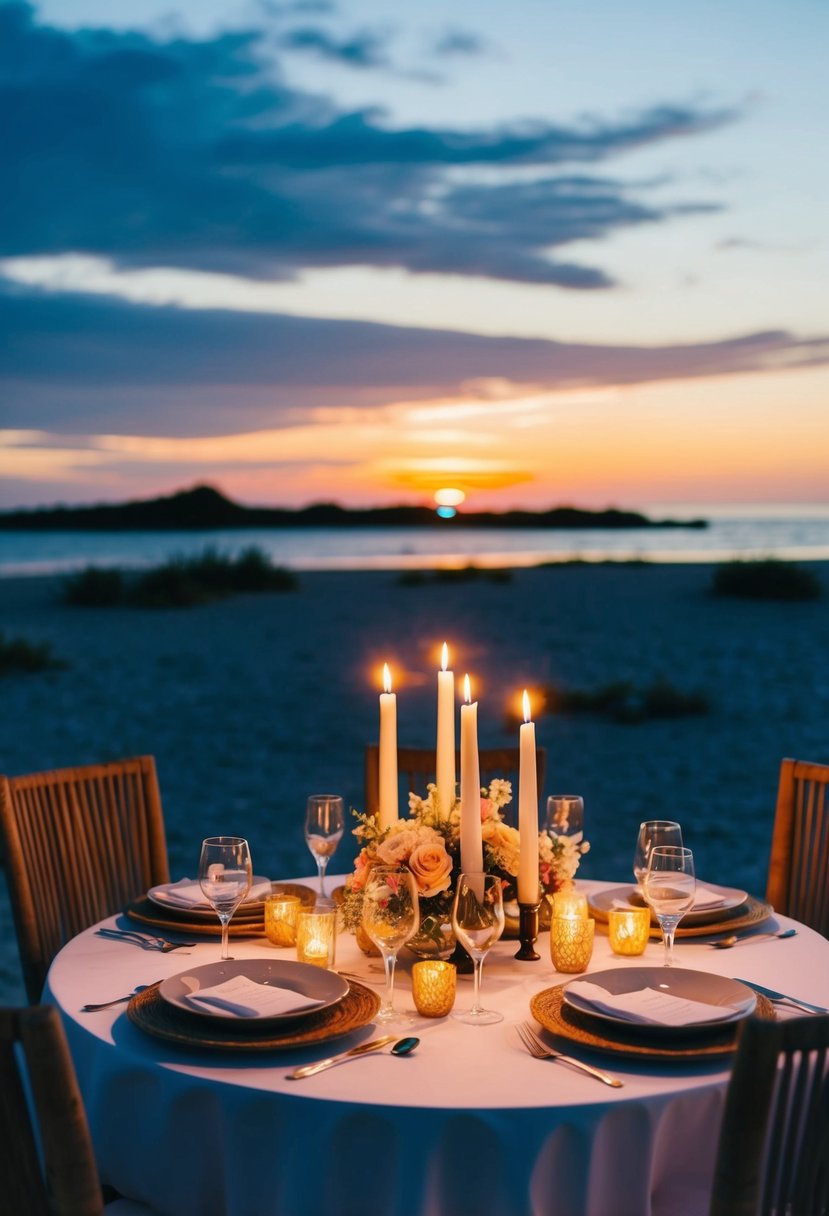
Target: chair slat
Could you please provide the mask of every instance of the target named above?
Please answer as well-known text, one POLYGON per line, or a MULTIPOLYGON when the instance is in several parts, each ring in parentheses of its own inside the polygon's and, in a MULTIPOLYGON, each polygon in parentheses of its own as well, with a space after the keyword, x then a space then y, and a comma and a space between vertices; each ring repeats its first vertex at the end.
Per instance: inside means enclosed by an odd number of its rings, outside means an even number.
POLYGON ((800 920, 829 938, 829 800, 826 795, 829 784, 829 765, 786 759, 781 764, 766 893, 767 900, 779 912, 800 920))

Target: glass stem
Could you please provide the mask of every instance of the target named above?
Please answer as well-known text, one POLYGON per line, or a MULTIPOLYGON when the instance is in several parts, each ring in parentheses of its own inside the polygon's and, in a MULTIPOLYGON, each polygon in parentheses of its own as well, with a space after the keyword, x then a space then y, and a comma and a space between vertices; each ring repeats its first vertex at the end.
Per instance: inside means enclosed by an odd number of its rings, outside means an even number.
POLYGON ((221 960, 224 961, 230 960, 228 949, 229 927, 230 917, 220 913, 219 917, 221 925, 221 960))
POLYGON ((393 1001, 394 979, 396 960, 396 954, 384 951, 383 954, 386 982, 385 1001, 381 1012, 385 1014, 391 1014, 393 1011, 393 1001))
POLYGON ((325 892, 324 881, 328 858, 326 857, 318 857, 317 859, 320 891, 320 895, 325 898, 325 892))
POLYGON ((483 961, 483 955, 477 955, 473 957, 473 1000, 472 1013, 481 1013, 480 994, 483 961))
POLYGON ((665 950, 664 955, 664 966, 672 966, 674 962, 673 952, 674 938, 678 920, 671 918, 660 921, 662 929, 665 950))

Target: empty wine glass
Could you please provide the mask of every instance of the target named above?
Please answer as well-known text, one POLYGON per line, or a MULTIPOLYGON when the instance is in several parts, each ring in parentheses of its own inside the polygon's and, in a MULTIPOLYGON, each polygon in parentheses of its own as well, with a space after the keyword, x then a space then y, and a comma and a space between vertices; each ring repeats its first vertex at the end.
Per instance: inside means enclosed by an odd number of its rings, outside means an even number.
POLYGON ((574 836, 583 832, 584 824, 584 802, 581 796, 566 794, 556 794, 548 797, 547 802, 546 827, 549 832, 559 836, 574 836))
POLYGON ((385 966, 386 988, 384 1002, 375 1020, 379 1022, 406 1022, 410 1020, 395 1013, 393 1006, 394 974, 398 950, 416 933, 419 922, 419 907, 417 889, 414 876, 406 866, 376 866, 370 872, 363 893, 362 924, 365 931, 381 952, 385 966))
POLYGON ((222 930, 221 960, 225 961, 230 959, 228 951, 228 927, 233 914, 250 890, 252 879, 252 865, 248 842, 243 838, 231 836, 208 837, 202 843, 199 863, 198 878, 203 893, 218 915, 222 930))
POLYGON ((459 875, 452 913, 452 926, 457 938, 471 956, 474 966, 474 981, 473 1004, 471 1010, 453 1013, 458 1020, 475 1025, 486 1025, 503 1020, 503 1013, 483 1008, 480 1003, 480 990, 483 961, 489 950, 502 935, 504 928, 503 888, 500 877, 493 874, 468 872, 459 875))
POLYGON ((659 846, 669 846, 682 847, 683 842, 681 827, 678 822, 665 820, 648 820, 640 824, 633 860, 633 871, 641 891, 643 884, 643 879, 648 867, 649 856, 652 848, 659 846))
POLYGON ((658 920, 662 931, 665 948, 664 966, 673 965, 673 945, 676 928, 683 916, 693 906, 695 889, 695 876, 693 855, 691 849, 675 846, 656 846, 651 849, 648 866, 643 879, 643 894, 658 920))
POLYGON ((321 897, 325 897, 324 881, 326 868, 342 837, 344 829, 343 797, 327 794, 318 794, 309 796, 306 806, 305 835, 306 842, 317 864, 321 897))

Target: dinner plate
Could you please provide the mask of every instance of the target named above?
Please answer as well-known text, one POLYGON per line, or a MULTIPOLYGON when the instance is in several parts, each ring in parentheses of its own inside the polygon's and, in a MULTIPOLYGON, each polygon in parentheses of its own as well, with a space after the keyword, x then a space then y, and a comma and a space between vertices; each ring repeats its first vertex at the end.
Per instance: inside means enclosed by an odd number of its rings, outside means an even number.
POLYGON ((753 1013, 757 1004, 757 993, 738 981, 707 972, 661 966, 654 967, 616 968, 589 974, 585 978, 613 995, 631 993, 650 988, 681 1000, 721 1007, 724 1015, 715 1021, 691 1021, 678 1026, 629 1019, 599 1007, 579 993, 570 991, 571 985, 580 982, 575 979, 563 987, 563 1000, 566 1005, 600 1021, 662 1036, 713 1031, 743 1019, 753 1013))
POLYGON ((348 992, 348 982, 337 973, 305 963, 264 959, 222 961, 193 968, 162 980, 158 993, 165 1002, 198 1017, 225 1023, 229 1021, 259 1028, 284 1024, 318 1013, 342 1000, 348 992), (243 976, 258 984, 270 984, 294 991, 319 1002, 313 1006, 287 1013, 246 1017, 215 1007, 201 1007, 187 998, 191 992, 220 984, 237 976, 243 976))
MULTIPOLYGON (((716 923, 746 904, 748 897, 746 892, 738 889, 722 887, 709 883, 705 883, 705 888, 721 897, 720 902, 685 913, 680 924, 687 926, 693 925, 698 926, 716 923)), ((598 912, 606 919, 609 911, 615 907, 628 905, 642 907, 646 904, 637 885, 628 884, 623 886, 606 889, 589 896, 589 904, 592 909, 598 912)), ((655 915, 651 912, 652 923, 657 924, 655 915)))
MULTIPOLYGON (((203 895, 191 902, 175 898, 177 889, 181 886, 181 880, 176 883, 161 884, 150 889, 147 893, 148 898, 158 906, 166 910, 173 909, 191 914, 216 916, 216 912, 203 895)), ((261 876, 253 876, 251 889, 254 895, 239 905, 233 916, 248 914, 261 915, 264 898, 271 893, 271 881, 261 876)), ((197 881, 193 880, 192 886, 198 887, 197 881)))

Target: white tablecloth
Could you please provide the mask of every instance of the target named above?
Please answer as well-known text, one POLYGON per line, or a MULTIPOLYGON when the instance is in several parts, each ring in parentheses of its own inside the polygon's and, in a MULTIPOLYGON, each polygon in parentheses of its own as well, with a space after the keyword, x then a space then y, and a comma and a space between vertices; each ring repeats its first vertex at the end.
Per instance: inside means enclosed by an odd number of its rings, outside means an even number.
MULTIPOLYGON (((624 1080, 617 1091, 560 1064, 535 1060, 522 1048, 515 1030, 535 992, 566 980, 551 967, 546 933, 540 938, 538 963, 515 962, 516 942, 499 942, 484 963, 483 1002, 505 1014, 503 1023, 474 1028, 453 1019, 416 1019, 421 1046, 406 1059, 376 1054, 297 1083, 284 1079, 289 1068, 331 1054, 332 1046, 245 1057, 181 1049, 147 1036, 129 1022, 122 1007, 86 1014, 79 1008, 218 958, 218 939, 202 939, 194 949, 163 954, 100 938, 90 929, 69 943, 53 962, 44 996, 62 1009, 103 1178, 129 1197, 145 1200, 169 1216, 510 1216, 679 1216, 703 1204, 710 1177, 728 1071, 728 1060, 671 1066, 639 1063, 621 1056, 588 1057, 624 1080)), ((829 941, 801 926, 796 937, 719 951, 692 938, 676 944, 681 966, 756 980, 829 1006, 829 941)), ((654 941, 638 960, 612 956, 606 937, 598 935, 588 975, 606 967, 662 963, 662 944, 654 941)), ((380 961, 364 959, 349 935, 339 936, 337 966, 381 982, 380 961)), ((234 940, 235 958, 292 957, 261 939, 234 940)), ((398 969, 397 1006, 414 1012, 406 966, 398 969)), ((458 1007, 471 1003, 472 977, 459 977, 458 1007)), ((341 1051, 373 1033, 368 1027, 335 1044, 341 1051)), ((603 884, 579 883, 585 892, 603 884)), ((779 916, 771 927, 793 923, 779 916)))

